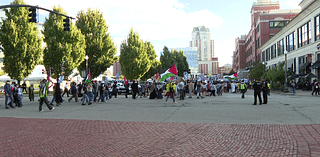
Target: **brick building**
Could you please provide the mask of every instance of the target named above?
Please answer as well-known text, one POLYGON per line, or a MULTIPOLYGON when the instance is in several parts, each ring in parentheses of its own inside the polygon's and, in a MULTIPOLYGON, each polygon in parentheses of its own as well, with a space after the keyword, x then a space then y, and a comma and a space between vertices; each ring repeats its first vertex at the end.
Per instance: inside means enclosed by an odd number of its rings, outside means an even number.
MULTIPOLYGON (((233 55, 237 55, 233 57, 235 59, 233 63, 236 70, 242 69, 241 65, 242 65, 241 60, 239 60, 244 53, 245 57, 245 65, 246 69, 251 68, 253 63, 257 61, 261 61, 261 51, 259 48, 272 37, 282 28, 293 18, 301 11, 301 9, 281 10, 279 1, 273 2, 270 0, 259 0, 253 3, 251 11, 251 28, 249 32, 245 37, 245 48, 243 53, 242 46, 237 47, 233 55), (239 63, 234 63, 237 61, 237 57, 239 63)), ((238 42, 242 44, 242 37, 238 42)))

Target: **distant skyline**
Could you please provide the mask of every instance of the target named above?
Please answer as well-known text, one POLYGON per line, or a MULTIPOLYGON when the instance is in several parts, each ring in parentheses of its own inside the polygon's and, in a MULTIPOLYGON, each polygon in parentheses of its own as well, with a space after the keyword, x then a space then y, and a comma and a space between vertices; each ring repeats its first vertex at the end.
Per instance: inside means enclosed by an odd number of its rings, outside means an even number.
MULTIPOLYGON (((80 10, 87 10, 88 8, 97 9, 103 12, 104 17, 109 28, 109 32, 115 43, 118 48, 118 54, 121 42, 127 38, 131 26, 135 31, 139 33, 141 39, 145 41, 150 41, 154 46, 158 57, 164 46, 171 48, 189 47, 189 43, 192 39, 191 35, 193 27, 195 27, 203 25, 211 30, 211 38, 215 43, 215 57, 219 58, 220 67, 226 64, 232 64, 232 58, 236 38, 249 32, 251 23, 251 17, 250 13, 252 4, 259 0, 231 0, 227 1, 217 0, 201 0, 197 1, 191 0, 164 0, 160 1, 152 0, 94 0, 90 1, 60 0, 24 0, 28 5, 38 5, 44 8, 49 9, 59 5, 66 11, 69 16, 75 17, 80 10)), ((280 0, 281 9, 299 9, 298 4, 303 0, 280 0)), ((47 11, 40 11, 40 22, 44 22, 45 17, 49 16, 47 11)), ((1 0, 0 5, 9 5, 13 0, 1 0)), ((275 2, 278 0, 271 0, 275 2)))

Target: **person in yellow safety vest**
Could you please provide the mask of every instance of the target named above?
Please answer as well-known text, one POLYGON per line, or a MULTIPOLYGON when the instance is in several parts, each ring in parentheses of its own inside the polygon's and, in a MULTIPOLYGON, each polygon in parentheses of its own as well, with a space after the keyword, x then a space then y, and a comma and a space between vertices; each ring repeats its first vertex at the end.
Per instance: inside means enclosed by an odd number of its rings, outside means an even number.
POLYGON ((175 98, 174 93, 175 95, 176 85, 175 86, 174 82, 169 82, 166 86, 167 93, 166 94, 167 97, 165 101, 165 103, 166 105, 168 100, 170 96, 172 99, 173 97, 173 103, 176 104, 175 98))
POLYGON ((247 88, 245 83, 243 80, 240 85, 240 91, 242 94, 242 99, 246 98, 245 97, 244 95, 245 93, 247 88))
POLYGON ((271 86, 269 82, 267 82, 268 91, 268 95, 270 95, 270 92, 271 86))
POLYGON ((43 102, 45 103, 50 111, 54 110, 54 107, 51 105, 50 104, 48 101, 47 94, 49 88, 50 88, 49 86, 50 82, 45 79, 44 79, 40 85, 40 94, 39 92, 40 96, 39 111, 40 112, 44 111, 42 109, 43 102))

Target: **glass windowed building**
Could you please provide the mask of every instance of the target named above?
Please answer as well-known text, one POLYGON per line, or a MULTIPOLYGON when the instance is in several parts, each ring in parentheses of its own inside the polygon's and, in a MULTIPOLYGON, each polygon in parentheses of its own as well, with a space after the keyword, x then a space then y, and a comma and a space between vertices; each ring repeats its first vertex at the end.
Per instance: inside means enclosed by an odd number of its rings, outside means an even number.
MULTIPOLYGON (((198 48, 196 47, 187 47, 183 48, 169 48, 167 49, 171 52, 172 50, 183 51, 186 57, 187 61, 189 65, 189 69, 190 69, 192 74, 197 74, 198 70, 198 48)), ((160 55, 162 55, 163 54, 162 50, 160 55)))

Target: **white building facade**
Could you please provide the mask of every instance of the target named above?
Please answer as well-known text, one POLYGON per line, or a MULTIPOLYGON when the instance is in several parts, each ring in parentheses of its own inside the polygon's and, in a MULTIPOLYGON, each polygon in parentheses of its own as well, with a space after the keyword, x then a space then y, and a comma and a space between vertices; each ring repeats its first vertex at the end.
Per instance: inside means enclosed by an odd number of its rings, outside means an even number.
POLYGON ((266 64, 267 68, 271 68, 276 66, 280 62, 285 62, 285 52, 287 52, 287 68, 293 70, 295 74, 305 75, 311 73, 315 74, 319 76, 320 74, 320 18, 320 0, 303 0, 300 4, 302 11, 294 18, 284 27, 261 47, 261 61, 266 64))

